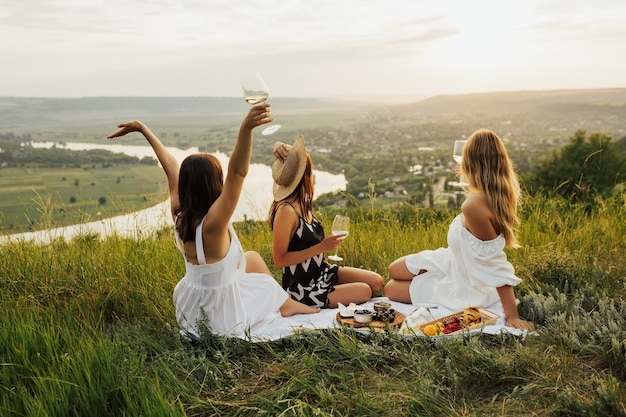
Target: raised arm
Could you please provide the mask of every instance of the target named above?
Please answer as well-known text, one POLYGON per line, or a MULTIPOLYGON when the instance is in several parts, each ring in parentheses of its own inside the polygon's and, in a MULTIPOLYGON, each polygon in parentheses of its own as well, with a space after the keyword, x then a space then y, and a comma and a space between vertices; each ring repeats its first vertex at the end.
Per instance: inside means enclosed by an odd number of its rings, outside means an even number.
POLYGON ((263 104, 252 106, 240 126, 238 137, 228 163, 228 168, 222 192, 209 211, 211 214, 205 222, 205 228, 210 229, 215 226, 227 225, 236 208, 243 185, 244 180, 249 168, 252 145, 252 132, 254 128, 260 125, 273 122, 273 120, 270 116, 269 103, 263 103, 263 104))
POLYGON ((180 167, 178 162, 148 127, 139 121, 135 120, 118 124, 119 130, 108 135, 106 139, 111 139, 123 136, 132 132, 141 132, 153 149, 168 179, 168 185, 171 204, 171 213, 174 218, 180 206, 178 196, 178 180, 180 167))

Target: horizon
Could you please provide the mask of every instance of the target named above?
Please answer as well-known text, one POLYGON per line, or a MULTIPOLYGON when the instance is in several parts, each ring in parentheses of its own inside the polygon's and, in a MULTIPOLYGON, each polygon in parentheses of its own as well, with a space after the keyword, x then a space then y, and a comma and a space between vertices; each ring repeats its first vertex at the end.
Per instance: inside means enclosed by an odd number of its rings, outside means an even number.
MULTIPOLYGON (((577 92, 592 91, 615 90, 626 90, 626 84, 623 86, 607 87, 571 88, 536 89, 502 90, 469 92, 463 93, 445 93, 429 95, 423 95, 422 97, 406 95, 374 96, 368 96, 370 102, 388 101, 398 99, 409 99, 419 101, 440 96, 463 96, 478 95, 501 94, 556 92, 577 92)), ((151 98, 156 99, 161 98, 165 99, 172 98, 201 98, 232 99, 239 100, 243 98, 239 95, 232 95, 228 96, 220 95, 129 95, 109 96, 105 95, 93 96, 40 96, 34 95, 30 96, 4 95, 0 95, 0 98, 31 99, 112 99, 137 98, 151 98)), ((287 99, 304 100, 309 99, 322 100, 326 99, 339 100, 350 102, 357 101, 361 101, 358 97, 348 98, 325 96, 274 96, 273 99, 287 99)), ((267 102, 271 102, 270 98, 267 102)))
POLYGON ((626 55, 622 53, 626 38, 626 5, 618 0, 600 0, 589 6, 585 1, 571 1, 566 9, 556 0, 509 1, 481 0, 469 4, 461 0, 438 3, 410 0, 393 2, 349 0, 340 3, 324 0, 312 4, 299 0, 276 0, 265 3, 213 0, 204 2, 161 0, 157 1, 131 0, 122 4, 99 2, 0 2, 0 36, 13 41, 0 45, 3 61, 3 76, 0 82, 0 96, 42 98, 134 97, 238 97, 240 76, 248 72, 260 72, 270 88, 270 98, 324 98, 352 100, 411 99, 486 92, 565 90, 621 88, 626 85, 626 55))

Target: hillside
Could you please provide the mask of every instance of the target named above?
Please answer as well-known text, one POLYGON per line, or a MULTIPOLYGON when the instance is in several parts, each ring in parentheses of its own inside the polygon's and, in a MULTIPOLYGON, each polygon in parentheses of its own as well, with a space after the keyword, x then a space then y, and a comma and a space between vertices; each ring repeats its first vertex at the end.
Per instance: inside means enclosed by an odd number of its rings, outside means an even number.
POLYGON ((562 112, 568 112, 574 109, 581 111, 593 111, 597 113, 611 112, 615 109, 625 110, 626 98, 626 88, 620 89, 565 90, 503 92, 454 95, 442 95, 429 98, 417 103, 412 107, 421 111, 436 114, 462 114, 479 112, 504 115, 519 112, 543 112, 547 111, 562 112))
MULTIPOLYGON (((164 118, 191 121, 221 114, 237 114, 237 117, 249 108, 242 98, 230 97, 97 97, 75 98, 36 98, 0 97, 0 131, 21 130, 25 128, 48 128, 69 125, 88 125, 93 123, 100 124, 104 121, 113 120, 124 120, 131 115, 135 118, 147 119, 164 118)), ((327 110, 345 109, 348 104, 333 100, 286 98, 272 98, 272 104, 278 108, 304 112, 320 109, 327 110)))
POLYGON ((592 132, 602 131, 617 140, 624 136, 626 120, 626 88, 620 89, 566 90, 506 92, 435 96, 405 107, 404 112, 412 117, 418 115, 422 118, 449 122, 457 125, 466 132, 482 126, 489 127, 515 139, 535 141, 541 139, 562 143, 575 131, 580 129, 592 132))
MULTIPOLYGON (((407 104, 399 105, 342 102, 335 100, 280 98, 273 99, 272 113, 283 128, 272 136, 255 135, 252 162, 271 165, 273 161, 272 147, 275 141, 291 143, 296 134, 303 134, 317 170, 344 174, 348 183, 346 194, 368 204, 370 196, 378 196, 381 203, 413 201, 427 205, 456 202, 459 190, 446 188, 447 183, 455 179, 451 153, 453 141, 465 138, 478 128, 491 128, 503 138, 520 174, 528 174, 542 157, 567 144, 578 130, 606 133, 619 148, 625 150, 626 89, 529 91, 437 96, 407 104)), ((127 97, 58 99, 50 98, 10 98, 0 98, 0 139, 7 161, 10 147, 28 141, 100 143, 118 122, 130 119, 140 119, 147 123, 166 145, 186 149, 196 145, 202 152, 231 151, 241 118, 248 108, 243 99, 219 97, 127 97)), ((319 205, 341 205, 346 203, 346 195, 337 195, 318 201, 319 205)), ((139 134, 118 141, 125 144, 146 145, 139 134)), ((32 200, 29 183, 29 195, 6 199, 19 202, 32 200)), ((4 169, 6 188, 17 181, 4 169)), ((141 199, 145 190, 138 182, 135 195, 141 199)), ((92 165, 62 168, 90 171, 92 165)), ((65 178, 69 174, 58 172, 57 178, 65 178)), ((73 160, 72 155, 66 155, 65 160, 73 160)), ((21 163, 29 162, 21 155, 21 163)), ((90 180, 84 184, 98 183, 90 180)))
MULTIPOLYGON (((528 91, 519 91, 435 96, 409 104, 396 105, 364 103, 347 101, 301 98, 271 98, 275 112, 289 114, 323 112, 346 112, 372 110, 395 114, 418 115, 440 122, 455 120, 508 123, 515 121, 533 122, 541 126, 547 126, 551 123, 561 122, 572 127, 591 130, 602 129, 608 134, 621 132, 626 118, 626 88, 614 89, 528 91)), ((239 115, 247 109, 247 105, 240 97, 96 97, 74 98, 36 98, 0 97, 0 132, 33 128, 48 128, 69 125, 88 125, 110 120, 121 120, 128 117, 156 119, 172 119, 194 123, 202 119, 206 127, 206 116, 233 114, 239 115)))

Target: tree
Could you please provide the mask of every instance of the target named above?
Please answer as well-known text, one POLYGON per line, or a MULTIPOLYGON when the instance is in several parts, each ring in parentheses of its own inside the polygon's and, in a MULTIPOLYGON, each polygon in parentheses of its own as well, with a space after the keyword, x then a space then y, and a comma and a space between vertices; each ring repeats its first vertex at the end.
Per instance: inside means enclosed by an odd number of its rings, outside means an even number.
POLYGON ((560 194, 568 198, 580 201, 592 199, 595 195, 608 196, 616 185, 624 181, 626 158, 611 141, 610 137, 601 133, 593 133, 588 138, 585 131, 579 130, 572 137, 569 144, 538 162, 534 170, 524 180, 531 193, 542 191, 560 194))

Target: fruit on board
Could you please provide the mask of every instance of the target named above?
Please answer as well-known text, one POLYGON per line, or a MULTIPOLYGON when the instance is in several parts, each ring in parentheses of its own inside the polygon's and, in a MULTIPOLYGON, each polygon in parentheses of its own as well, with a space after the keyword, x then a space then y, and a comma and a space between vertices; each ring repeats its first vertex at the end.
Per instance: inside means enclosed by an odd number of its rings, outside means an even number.
POLYGON ((460 323, 458 318, 457 318, 445 325, 445 326, 442 333, 447 334, 455 332, 459 330, 461 330, 461 323, 460 323))
POLYGON ((444 326, 442 322, 437 322, 433 324, 426 325, 423 330, 424 334, 430 336, 435 336, 440 334, 443 333, 444 326))

